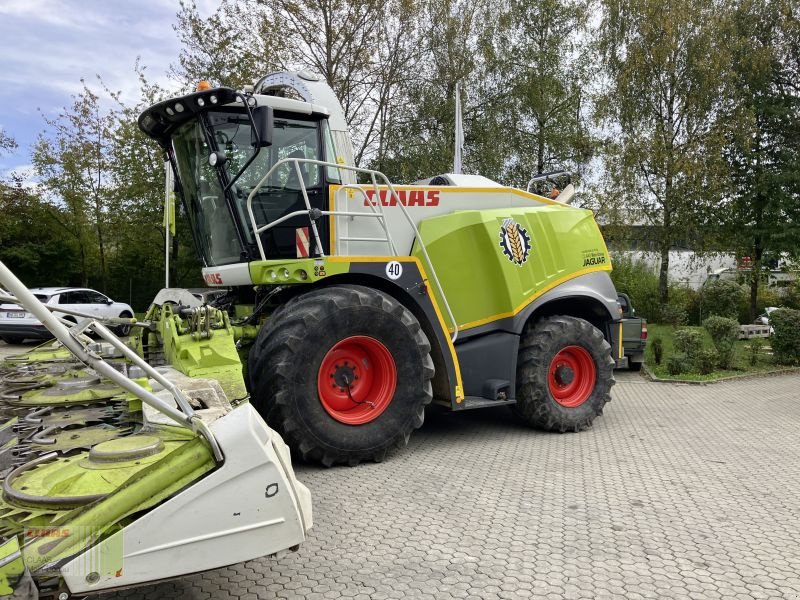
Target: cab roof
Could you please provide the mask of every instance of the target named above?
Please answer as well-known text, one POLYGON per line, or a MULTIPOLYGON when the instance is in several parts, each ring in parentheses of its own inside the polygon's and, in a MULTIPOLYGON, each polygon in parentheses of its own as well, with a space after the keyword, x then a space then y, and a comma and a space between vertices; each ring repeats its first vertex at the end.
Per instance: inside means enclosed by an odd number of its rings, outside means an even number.
POLYGON ((251 107, 268 106, 276 110, 308 115, 316 114, 326 117, 330 116, 328 109, 319 105, 283 97, 257 94, 246 94, 227 87, 221 87, 200 91, 160 102, 143 111, 138 119, 139 128, 150 137, 165 145, 173 131, 199 114, 216 108, 225 107, 243 106, 242 98, 246 97, 256 103, 251 107))

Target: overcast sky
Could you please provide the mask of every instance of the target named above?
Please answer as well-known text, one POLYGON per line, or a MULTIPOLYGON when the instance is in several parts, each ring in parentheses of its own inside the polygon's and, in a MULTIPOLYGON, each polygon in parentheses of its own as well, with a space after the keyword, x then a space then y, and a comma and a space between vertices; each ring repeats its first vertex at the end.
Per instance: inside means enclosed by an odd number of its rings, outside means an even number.
MULTIPOLYGON (((82 77, 93 87, 99 87, 96 76, 100 75, 111 90, 121 90, 124 97, 135 99, 137 83, 133 68, 137 57, 147 66, 150 77, 166 81, 167 68, 178 59, 179 48, 173 28, 179 0, 0 0, 0 127, 17 140, 20 147, 13 156, 0 156, 0 172, 27 167, 29 162, 30 146, 44 126, 42 114, 52 117, 71 102, 70 95, 80 91, 82 77)), ((204 0, 198 4, 206 15, 216 0, 204 0)))

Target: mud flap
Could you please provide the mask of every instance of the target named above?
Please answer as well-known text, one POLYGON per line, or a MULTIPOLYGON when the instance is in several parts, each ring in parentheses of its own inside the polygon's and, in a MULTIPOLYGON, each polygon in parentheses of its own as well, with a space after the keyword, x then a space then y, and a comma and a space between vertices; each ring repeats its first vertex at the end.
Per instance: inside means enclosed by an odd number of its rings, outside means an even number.
POLYGON ((39 600, 38 591, 29 572, 24 563, 17 538, 13 537, 0 547, 0 598, 18 600, 39 600))
POLYGON ((621 359, 625 358, 623 344, 623 325, 622 321, 617 321, 609 323, 609 335, 608 339, 612 352, 612 356, 617 364, 615 368, 622 368, 627 367, 627 363, 623 366, 621 362, 621 359))

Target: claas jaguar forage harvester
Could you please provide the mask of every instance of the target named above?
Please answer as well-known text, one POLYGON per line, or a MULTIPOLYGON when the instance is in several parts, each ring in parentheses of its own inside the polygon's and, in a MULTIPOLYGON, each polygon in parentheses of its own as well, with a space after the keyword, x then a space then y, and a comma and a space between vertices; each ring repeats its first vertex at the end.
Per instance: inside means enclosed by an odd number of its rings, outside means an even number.
MULTIPOLYGON (((214 303, 231 318, 252 405, 304 459, 328 465, 383 459, 389 450, 406 444, 411 433, 422 425, 426 406, 432 403, 457 411, 507 405, 529 425, 550 431, 578 431, 589 427, 610 399, 615 359, 621 357, 620 314, 606 245, 591 212, 568 205, 562 196, 553 199, 504 186, 477 175, 443 174, 409 185, 395 186, 380 172, 354 166, 352 147, 341 105, 328 84, 308 72, 271 73, 243 91, 203 84, 193 93, 161 102, 142 112, 138 125, 164 150, 202 261, 205 282, 231 290, 214 303)), ((143 331, 137 344, 141 354, 171 344, 171 331, 143 331)))

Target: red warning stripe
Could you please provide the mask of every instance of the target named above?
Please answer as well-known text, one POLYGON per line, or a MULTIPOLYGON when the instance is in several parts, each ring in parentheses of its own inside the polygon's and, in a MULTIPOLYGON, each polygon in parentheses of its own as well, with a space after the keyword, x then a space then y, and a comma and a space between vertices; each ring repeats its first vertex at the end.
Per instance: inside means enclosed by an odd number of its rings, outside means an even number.
POLYGON ((296 254, 297 258, 305 258, 309 257, 310 244, 309 241, 309 227, 303 227, 301 228, 296 228, 296 254))

